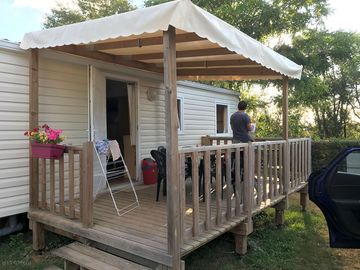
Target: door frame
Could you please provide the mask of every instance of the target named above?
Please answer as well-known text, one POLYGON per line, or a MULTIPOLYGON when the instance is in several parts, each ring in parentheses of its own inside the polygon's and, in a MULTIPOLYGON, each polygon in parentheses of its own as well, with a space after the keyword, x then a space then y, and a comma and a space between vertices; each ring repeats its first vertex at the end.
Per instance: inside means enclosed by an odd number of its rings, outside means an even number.
MULTIPOLYGON (((89 140, 92 140, 93 135, 94 117, 92 108, 93 100, 92 100, 94 88, 92 84, 93 83, 92 76, 93 76, 91 71, 94 70, 96 73, 96 70, 100 71, 104 76, 106 82, 107 79, 118 81, 134 84, 135 98, 135 105, 134 103, 136 115, 135 117, 136 125, 136 139, 135 143, 136 149, 136 180, 140 180, 140 155, 141 151, 140 142, 139 115, 140 87, 141 89, 140 82, 140 78, 131 76, 122 74, 122 73, 104 69, 100 68, 95 65, 89 65, 88 72, 88 77, 89 91, 88 95, 89 105, 89 125, 88 134, 89 140)), ((106 90, 106 84, 105 87, 106 90)))

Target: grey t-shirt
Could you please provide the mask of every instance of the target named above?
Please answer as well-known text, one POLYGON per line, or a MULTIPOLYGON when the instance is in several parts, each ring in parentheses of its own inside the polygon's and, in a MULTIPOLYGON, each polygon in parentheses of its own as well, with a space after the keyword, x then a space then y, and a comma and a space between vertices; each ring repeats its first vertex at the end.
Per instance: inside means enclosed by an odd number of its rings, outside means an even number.
POLYGON ((244 112, 243 112, 238 111, 231 115, 230 122, 233 133, 233 139, 236 140, 246 143, 252 140, 249 134, 247 126, 250 124, 250 117, 244 112))

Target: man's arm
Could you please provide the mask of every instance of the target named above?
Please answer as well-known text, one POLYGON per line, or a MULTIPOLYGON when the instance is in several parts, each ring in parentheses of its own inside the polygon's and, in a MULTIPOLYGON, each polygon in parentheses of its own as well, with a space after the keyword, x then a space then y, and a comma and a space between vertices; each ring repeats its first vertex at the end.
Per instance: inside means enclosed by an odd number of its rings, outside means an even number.
POLYGON ((250 117, 247 115, 246 124, 247 131, 251 131, 252 130, 251 121, 250 117))

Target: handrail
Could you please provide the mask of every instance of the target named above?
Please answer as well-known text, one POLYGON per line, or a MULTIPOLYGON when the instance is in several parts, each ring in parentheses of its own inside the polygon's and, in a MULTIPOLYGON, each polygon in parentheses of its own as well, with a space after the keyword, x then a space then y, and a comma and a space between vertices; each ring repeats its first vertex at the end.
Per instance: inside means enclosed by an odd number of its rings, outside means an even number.
POLYGON ((245 147, 249 144, 245 143, 238 143, 238 144, 220 145, 198 146, 200 147, 181 148, 178 150, 180 154, 181 153, 187 153, 198 152, 211 151, 215 151, 219 149, 223 149, 224 150, 233 148, 238 147, 245 147))

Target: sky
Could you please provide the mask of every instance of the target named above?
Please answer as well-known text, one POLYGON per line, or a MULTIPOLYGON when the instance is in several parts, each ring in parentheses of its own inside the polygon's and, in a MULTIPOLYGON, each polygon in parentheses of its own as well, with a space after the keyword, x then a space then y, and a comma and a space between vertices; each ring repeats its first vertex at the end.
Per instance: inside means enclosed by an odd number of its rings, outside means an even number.
MULTIPOLYGON (((51 8, 55 7, 58 2, 70 7, 73 5, 71 0, 0 0, 0 39, 5 39, 16 42, 21 42, 23 35, 27 32, 41 30, 45 14, 50 12, 51 8)), ((355 31, 360 32, 360 19, 358 13, 360 9, 360 0, 329 0, 333 13, 325 21, 326 27, 332 31, 338 30, 355 31)), ((143 7, 143 0, 131 0, 138 7, 143 7)))

